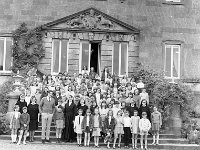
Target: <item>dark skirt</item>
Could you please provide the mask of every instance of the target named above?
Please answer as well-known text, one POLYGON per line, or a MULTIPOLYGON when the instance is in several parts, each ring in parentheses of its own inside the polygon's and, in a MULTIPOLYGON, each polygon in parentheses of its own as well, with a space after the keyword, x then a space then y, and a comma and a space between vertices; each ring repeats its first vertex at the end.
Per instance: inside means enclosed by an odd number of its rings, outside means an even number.
POLYGON ((89 126, 86 126, 86 128, 84 132, 86 133, 90 133, 91 132, 89 126))
POLYGON ((73 121, 74 117, 73 115, 69 114, 65 116, 65 128, 63 130, 63 135, 62 136, 63 140, 68 141, 66 142, 73 141, 75 140, 75 135, 73 127, 74 127, 73 121))
POLYGON ((38 129, 38 120, 30 120, 29 127, 29 131, 33 131, 38 129))

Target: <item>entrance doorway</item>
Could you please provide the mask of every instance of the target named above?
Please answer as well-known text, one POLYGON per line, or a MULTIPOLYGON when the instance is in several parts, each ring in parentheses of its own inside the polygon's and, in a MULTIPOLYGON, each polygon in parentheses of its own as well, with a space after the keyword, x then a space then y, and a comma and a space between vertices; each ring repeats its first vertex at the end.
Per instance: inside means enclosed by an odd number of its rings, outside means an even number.
POLYGON ((96 43, 98 42, 94 43, 91 43, 91 48, 90 63, 90 68, 93 67, 94 67, 95 72, 99 74, 100 70, 100 43, 96 43))
POLYGON ((101 51, 100 46, 101 48, 101 44, 100 42, 96 42, 82 41, 81 44, 80 60, 79 63, 79 72, 83 72, 82 71, 83 66, 87 66, 85 67, 88 68, 88 72, 92 66, 93 67, 94 67, 95 72, 99 74, 101 72, 100 69, 101 55, 101 51))

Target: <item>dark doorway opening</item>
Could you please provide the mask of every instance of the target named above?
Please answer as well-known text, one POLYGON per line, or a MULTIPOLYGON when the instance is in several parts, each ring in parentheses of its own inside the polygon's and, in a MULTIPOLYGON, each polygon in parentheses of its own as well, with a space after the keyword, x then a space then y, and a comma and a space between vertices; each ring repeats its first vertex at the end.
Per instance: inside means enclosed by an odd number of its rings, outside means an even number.
POLYGON ((91 43, 91 52, 90 63, 90 67, 94 67, 95 72, 98 73, 99 73, 99 53, 100 55, 99 51, 100 51, 99 47, 100 43, 91 43))

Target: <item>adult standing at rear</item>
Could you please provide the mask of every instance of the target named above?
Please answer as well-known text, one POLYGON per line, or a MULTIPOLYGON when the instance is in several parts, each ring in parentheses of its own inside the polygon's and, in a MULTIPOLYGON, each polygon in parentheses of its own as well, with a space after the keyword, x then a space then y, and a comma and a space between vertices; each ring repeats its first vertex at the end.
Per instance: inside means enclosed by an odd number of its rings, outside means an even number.
POLYGON ((45 143, 45 138, 46 138, 46 142, 49 142, 50 144, 50 128, 52 120, 53 115, 55 111, 55 101, 53 97, 52 98, 53 94, 53 91, 48 91, 48 92, 47 96, 42 98, 39 106, 39 110, 42 116, 42 143, 45 143), (46 136, 45 135, 46 132, 46 136))
POLYGON ((73 142, 75 139, 75 135, 73 127, 74 127, 73 120, 74 122, 77 111, 77 108, 75 104, 73 99, 75 98, 71 95, 69 95, 68 100, 68 101, 65 105, 64 111, 65 121, 65 127, 63 131, 63 139, 67 142, 73 142))

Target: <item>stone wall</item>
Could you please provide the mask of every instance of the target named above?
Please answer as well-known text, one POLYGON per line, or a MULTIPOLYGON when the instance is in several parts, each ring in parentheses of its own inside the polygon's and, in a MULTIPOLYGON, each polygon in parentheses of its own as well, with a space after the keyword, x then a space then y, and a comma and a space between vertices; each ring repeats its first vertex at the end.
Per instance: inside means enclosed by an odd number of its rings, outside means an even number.
MULTIPOLYGON (((0 0, 0 34, 11 32, 17 28, 21 22, 26 22, 31 27, 35 27, 78 12, 78 11, 86 9, 90 7, 94 7, 105 13, 131 25, 141 30, 139 41, 139 54, 140 61, 156 69, 163 69, 162 41, 169 40, 179 40, 184 43, 181 51, 182 55, 181 59, 182 77, 187 78, 200 78, 200 60, 199 62, 200 54, 200 0, 184 0, 184 5, 173 5, 163 4, 164 0, 127 0, 123 3, 121 3, 117 0, 106 0, 102 1, 92 0, 19 0, 21 1, 13 0, 0 0)), ((46 57, 47 55, 50 59, 50 48, 47 47, 46 57)), ((50 66, 46 65, 45 70, 49 70, 50 66)), ((50 61, 47 57, 44 61, 50 61)), ((70 61, 76 61, 75 59, 70 61)), ((72 68, 77 66, 71 66, 72 68)))
MULTIPOLYGON (((46 50, 45 53, 45 57, 41 60, 38 68, 44 73, 47 74, 51 74, 52 72, 51 68, 52 69, 51 65, 52 61, 52 43, 53 39, 64 39, 68 41, 68 49, 67 47, 68 53, 68 71, 71 75, 74 73, 79 73, 80 66, 81 42, 82 41, 88 41, 89 43, 89 38, 88 33, 80 33, 64 32, 63 31, 61 35, 60 32, 48 32, 46 37, 44 39, 44 46, 46 50), (75 34, 75 38, 73 38, 73 34, 75 34)), ((93 33, 93 40, 101 42, 100 52, 101 54, 101 70, 102 72, 105 67, 108 67, 110 71, 112 70, 113 46, 114 42, 119 41, 119 36, 121 36, 116 34, 109 36, 112 37, 108 40, 105 40, 106 34, 102 33, 101 34, 97 33, 93 33)), ((128 73, 129 75, 133 74, 134 70, 137 66, 137 64, 139 61, 139 42, 136 42, 136 34, 135 36, 131 35, 126 35, 126 38, 123 39, 123 41, 128 43, 128 73)))

